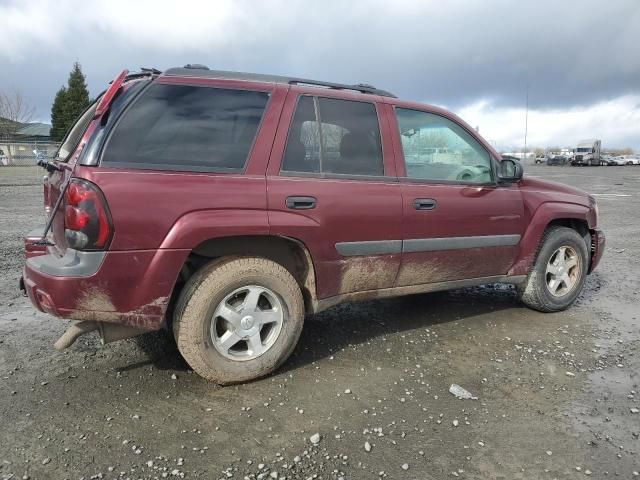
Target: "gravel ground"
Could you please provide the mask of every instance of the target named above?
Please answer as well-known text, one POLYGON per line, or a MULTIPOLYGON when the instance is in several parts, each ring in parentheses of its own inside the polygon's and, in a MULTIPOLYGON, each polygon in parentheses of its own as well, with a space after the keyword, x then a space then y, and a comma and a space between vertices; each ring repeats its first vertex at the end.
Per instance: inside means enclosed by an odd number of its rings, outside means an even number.
POLYGON ((291 359, 274 376, 244 385, 222 388, 205 382, 186 367, 169 335, 158 333, 101 347, 92 333, 64 352, 53 351, 52 344, 65 329, 64 322, 34 311, 16 288, 23 261, 21 235, 44 222, 39 169, 0 168, 0 479, 88 478, 379 479, 491 478, 496 479, 635 478, 640 470, 639 309, 640 277, 640 167, 583 168, 527 166, 527 173, 573 185, 598 195, 602 225, 608 236, 607 252, 597 272, 590 276, 577 306, 558 314, 541 314, 520 306, 511 287, 492 286, 340 306, 307 319, 300 343, 291 359), (478 400, 458 400, 448 391, 451 384, 460 384, 478 400))

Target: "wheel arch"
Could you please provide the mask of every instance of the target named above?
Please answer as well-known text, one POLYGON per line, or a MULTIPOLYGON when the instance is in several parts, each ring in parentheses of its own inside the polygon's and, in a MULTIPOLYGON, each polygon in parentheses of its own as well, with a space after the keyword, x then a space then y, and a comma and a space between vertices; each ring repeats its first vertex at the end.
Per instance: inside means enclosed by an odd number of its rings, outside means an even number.
POLYGON ((556 226, 564 226, 572 229, 577 231, 583 237, 589 234, 589 225, 587 219, 573 218, 557 218, 548 222, 543 231, 551 227, 556 226))
POLYGON ((588 250, 592 253, 591 232, 593 227, 589 208, 583 205, 569 203, 549 202, 541 205, 534 214, 520 242, 520 251, 518 257, 509 271, 509 275, 527 275, 535 262, 544 233, 549 228, 555 226, 564 226, 576 230, 585 240, 588 250))
POLYGON ((259 256, 273 261, 281 265, 295 278, 302 292, 306 313, 312 313, 317 310, 316 277, 313 261, 308 249, 302 241, 294 238, 272 235, 234 235, 229 236, 209 238, 201 242, 192 249, 181 269, 180 277, 174 288, 173 299, 177 298, 184 284, 197 270, 214 259, 232 256, 259 256))

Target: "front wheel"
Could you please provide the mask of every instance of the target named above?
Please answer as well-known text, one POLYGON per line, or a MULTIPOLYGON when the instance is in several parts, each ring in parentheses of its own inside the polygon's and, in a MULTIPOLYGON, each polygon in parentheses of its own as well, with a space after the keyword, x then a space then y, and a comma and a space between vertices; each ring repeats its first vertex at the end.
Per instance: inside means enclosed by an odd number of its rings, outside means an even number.
POLYGON ((173 329, 179 351, 196 373, 205 378, 220 384, 237 383, 255 379, 269 374, 285 361, 295 348, 302 330, 305 310, 301 291, 296 281, 288 271, 278 263, 259 257, 233 257, 212 261, 192 276, 184 287, 175 310, 173 329))
POLYGON ((570 228, 557 226, 549 228, 545 233, 534 265, 528 276, 526 284, 520 291, 521 301, 530 308, 543 312, 552 312, 564 310, 573 304, 583 288, 587 273, 589 259, 587 245, 584 238, 574 230, 570 228))

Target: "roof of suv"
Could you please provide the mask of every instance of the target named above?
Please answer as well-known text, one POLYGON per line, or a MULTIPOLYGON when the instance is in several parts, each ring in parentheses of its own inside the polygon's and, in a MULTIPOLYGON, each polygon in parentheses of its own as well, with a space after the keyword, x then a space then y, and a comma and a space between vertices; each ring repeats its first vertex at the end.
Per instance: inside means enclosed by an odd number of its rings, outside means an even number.
POLYGON ((388 97, 397 98, 392 93, 379 89, 367 84, 344 84, 332 82, 327 82, 302 78, 263 74, 212 70, 203 65, 187 65, 184 67, 171 68, 162 73, 167 76, 198 77, 224 79, 242 80, 264 82, 286 84, 298 84, 324 87, 333 89, 358 91, 358 92, 388 97))

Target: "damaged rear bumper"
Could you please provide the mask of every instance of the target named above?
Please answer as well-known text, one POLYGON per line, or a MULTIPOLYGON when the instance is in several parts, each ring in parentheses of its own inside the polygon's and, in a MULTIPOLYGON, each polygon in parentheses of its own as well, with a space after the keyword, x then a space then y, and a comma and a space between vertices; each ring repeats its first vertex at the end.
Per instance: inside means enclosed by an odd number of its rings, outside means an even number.
POLYGON ((37 309, 58 317, 85 321, 114 323, 149 331, 164 327, 168 303, 179 272, 189 252, 185 250, 165 249, 159 250, 94 252, 80 252, 68 249, 63 257, 50 252, 27 258, 20 285, 37 309))

